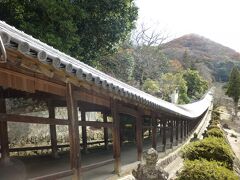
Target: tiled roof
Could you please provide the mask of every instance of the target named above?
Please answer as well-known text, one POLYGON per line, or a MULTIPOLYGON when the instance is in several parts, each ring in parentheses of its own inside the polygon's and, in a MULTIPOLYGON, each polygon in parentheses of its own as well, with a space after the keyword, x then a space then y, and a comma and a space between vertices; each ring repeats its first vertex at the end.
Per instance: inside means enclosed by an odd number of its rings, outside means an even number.
POLYGON ((203 114, 208 108, 211 104, 212 98, 211 92, 209 92, 200 100, 194 103, 185 105, 178 105, 170 103, 146 93, 114 78, 94 68, 89 66, 70 56, 60 51, 21 31, 16 29, 15 27, 9 25, 2 21, 0 21, 0 34, 2 38, 3 43, 6 48, 15 48, 24 55, 33 57, 39 60, 39 62, 52 66, 57 69, 64 70, 66 74, 70 74, 77 79, 90 82, 97 86, 101 86, 107 91, 114 92, 116 95, 121 96, 128 98, 132 101, 136 101, 145 105, 152 109, 163 111, 173 114, 173 115, 182 116, 186 118, 196 118, 203 114))

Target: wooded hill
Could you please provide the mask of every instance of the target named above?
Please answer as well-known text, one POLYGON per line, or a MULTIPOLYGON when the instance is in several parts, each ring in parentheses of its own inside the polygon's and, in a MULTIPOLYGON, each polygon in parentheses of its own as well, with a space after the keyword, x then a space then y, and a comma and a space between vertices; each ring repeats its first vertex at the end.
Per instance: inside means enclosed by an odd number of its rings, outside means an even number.
POLYGON ((234 50, 217 43, 206 38, 195 34, 188 34, 164 44, 163 45, 163 51, 169 59, 179 61, 184 67, 188 67, 192 66, 198 70, 202 76, 204 76, 207 80, 212 81, 225 82, 228 80, 228 76, 234 64, 240 66, 240 54, 234 50))

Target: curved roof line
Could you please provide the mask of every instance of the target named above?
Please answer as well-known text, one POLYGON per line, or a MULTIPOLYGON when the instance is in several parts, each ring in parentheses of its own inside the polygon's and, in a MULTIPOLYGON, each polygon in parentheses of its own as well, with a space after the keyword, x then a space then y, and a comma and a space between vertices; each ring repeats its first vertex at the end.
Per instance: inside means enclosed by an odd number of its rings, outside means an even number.
POLYGON ((29 35, 2 21, 0 21, 0 34, 2 38, 4 45, 9 48, 13 48, 12 44, 17 44, 18 51, 25 55, 29 56, 33 56, 38 59, 42 63, 47 64, 56 68, 57 69, 64 69, 66 74, 69 74, 80 80, 83 80, 94 83, 97 86, 102 86, 106 91, 110 91, 115 93, 119 96, 131 99, 133 101, 139 102, 147 106, 152 109, 161 110, 174 115, 192 119, 196 118, 202 115, 208 108, 211 104, 212 100, 212 92, 208 92, 202 99, 194 103, 189 104, 185 105, 179 105, 173 104, 153 96, 116 79, 90 66, 85 64, 74 58, 52 47, 29 35), (37 52, 34 56, 31 51, 37 52))

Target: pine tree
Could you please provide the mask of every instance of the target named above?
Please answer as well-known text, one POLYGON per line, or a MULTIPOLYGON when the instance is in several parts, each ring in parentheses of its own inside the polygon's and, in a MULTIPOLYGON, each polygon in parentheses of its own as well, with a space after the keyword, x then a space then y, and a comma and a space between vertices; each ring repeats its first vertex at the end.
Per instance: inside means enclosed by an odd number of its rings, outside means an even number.
POLYGON ((238 67, 234 66, 231 72, 228 84, 228 89, 227 87, 226 95, 227 95, 233 99, 234 103, 235 113, 235 117, 237 117, 237 113, 238 103, 240 96, 240 73, 238 69, 238 67))

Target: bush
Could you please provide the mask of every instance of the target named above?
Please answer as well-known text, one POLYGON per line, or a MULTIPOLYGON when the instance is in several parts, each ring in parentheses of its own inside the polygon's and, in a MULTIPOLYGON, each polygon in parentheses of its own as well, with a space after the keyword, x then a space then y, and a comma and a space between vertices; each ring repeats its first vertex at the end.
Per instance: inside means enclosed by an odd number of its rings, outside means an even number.
POLYGON ((214 119, 216 120, 211 120, 210 123, 210 125, 216 125, 220 124, 219 120, 218 120, 214 119))
POLYGON ((218 128, 211 128, 213 129, 209 129, 206 133, 206 137, 214 136, 215 137, 221 138, 225 138, 224 135, 223 131, 218 128))
POLYGON ((213 111, 212 114, 212 119, 219 119, 220 117, 220 112, 216 111, 213 111))
POLYGON ((232 171, 220 165, 222 164, 216 161, 209 161, 202 159, 201 160, 197 160, 191 161, 188 160, 184 162, 184 167, 182 171, 179 174, 177 178, 177 180, 238 180, 238 178, 236 174, 232 171))
POLYGON ((210 161, 210 160, 214 160, 222 162, 227 168, 232 169, 233 167, 233 160, 234 158, 233 153, 231 149, 227 143, 226 143, 225 139, 221 138, 211 137, 209 137, 202 140, 194 142, 189 143, 188 145, 184 147, 182 151, 184 160, 185 159, 193 160, 197 159, 201 159, 203 158, 210 161))
POLYGON ((214 125, 210 124, 207 128, 209 130, 214 128, 218 128, 218 129, 220 128, 216 125, 214 125))
POLYGON ((195 132, 193 136, 190 140, 190 142, 197 141, 199 140, 197 132, 196 134, 195 132))

